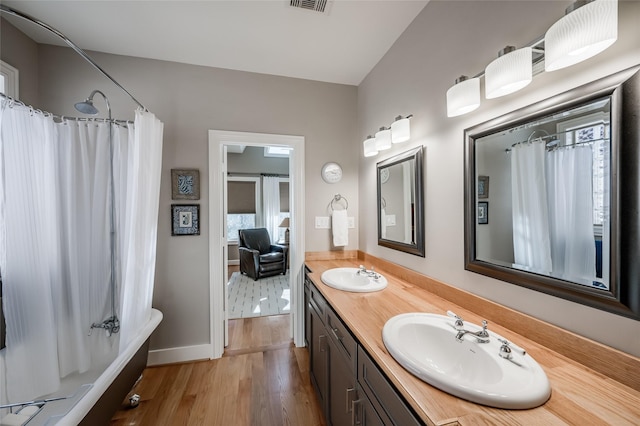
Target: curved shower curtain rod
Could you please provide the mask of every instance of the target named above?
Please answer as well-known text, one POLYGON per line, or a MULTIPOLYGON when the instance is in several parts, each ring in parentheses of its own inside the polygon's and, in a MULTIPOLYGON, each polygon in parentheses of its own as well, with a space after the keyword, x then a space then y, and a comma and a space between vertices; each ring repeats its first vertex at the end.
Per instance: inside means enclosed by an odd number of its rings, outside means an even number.
POLYGON ((110 80, 123 91, 139 106, 144 110, 149 111, 136 98, 112 77, 103 69, 83 50, 62 33, 56 29, 32 16, 0 3, 0 12, 5 12, 9 14, 29 21, 47 30, 60 38, 83 58, 102 74, 110 80))

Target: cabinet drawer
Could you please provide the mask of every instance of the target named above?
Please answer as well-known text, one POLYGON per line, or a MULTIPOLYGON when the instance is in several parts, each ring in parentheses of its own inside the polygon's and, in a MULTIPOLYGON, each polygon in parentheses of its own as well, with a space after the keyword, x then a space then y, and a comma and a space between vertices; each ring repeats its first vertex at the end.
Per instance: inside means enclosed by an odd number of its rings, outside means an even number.
POLYGON ((383 417, 388 417, 393 425, 400 426, 419 425, 423 424, 414 414, 384 375, 373 362, 367 353, 358 345, 358 382, 362 387, 376 410, 383 417))
POLYGON ((357 342, 345 325, 338 317, 332 309, 327 309, 327 322, 326 322, 330 337, 333 339, 340 353, 348 360, 351 371, 355 373, 357 366, 356 367, 357 349, 357 342))

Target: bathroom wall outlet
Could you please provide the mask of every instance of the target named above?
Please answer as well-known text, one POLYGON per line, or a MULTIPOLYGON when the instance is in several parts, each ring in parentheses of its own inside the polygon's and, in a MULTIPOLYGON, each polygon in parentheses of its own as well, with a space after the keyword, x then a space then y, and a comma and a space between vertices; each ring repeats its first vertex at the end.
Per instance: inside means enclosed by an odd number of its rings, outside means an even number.
POLYGON ((385 218, 385 222, 386 226, 395 226, 396 224, 396 215, 392 215, 394 214, 390 215, 386 215, 385 218))
POLYGON ((330 218, 326 216, 316 216, 315 219, 315 228, 318 229, 330 229, 330 218))
POLYGON ((355 218, 353 217, 348 217, 348 228, 350 229, 354 229, 355 227, 355 218))

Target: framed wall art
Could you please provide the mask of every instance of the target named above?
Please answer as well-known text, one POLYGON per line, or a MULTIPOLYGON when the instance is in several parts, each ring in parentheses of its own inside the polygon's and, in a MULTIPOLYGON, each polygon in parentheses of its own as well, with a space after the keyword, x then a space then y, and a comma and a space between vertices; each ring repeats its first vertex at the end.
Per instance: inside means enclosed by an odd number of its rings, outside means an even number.
POLYGON ((199 205, 197 204, 190 205, 178 204, 172 204, 171 207, 172 215, 171 213, 172 221, 172 236, 191 235, 200 235, 199 222, 199 205))
POLYGON ((487 202, 478 202, 478 211, 477 215, 478 224, 488 224, 488 209, 489 203, 487 202))
POLYGON ((478 198, 483 199, 485 199, 489 197, 489 176, 478 176, 477 188, 478 194, 478 198))
POLYGON ((172 199, 177 200, 183 199, 190 200, 200 200, 200 190, 199 169, 171 169, 172 185, 172 199))

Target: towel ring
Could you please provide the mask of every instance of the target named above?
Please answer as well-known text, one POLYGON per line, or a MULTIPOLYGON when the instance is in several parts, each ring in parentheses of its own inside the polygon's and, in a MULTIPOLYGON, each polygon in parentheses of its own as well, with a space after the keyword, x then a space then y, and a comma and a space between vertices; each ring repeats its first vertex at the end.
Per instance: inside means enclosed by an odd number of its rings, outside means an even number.
POLYGON ((336 206, 340 205, 340 201, 344 201, 344 210, 348 210, 348 200, 339 194, 336 194, 329 204, 328 208, 329 207, 332 212, 334 209, 334 204, 335 202, 336 206))

